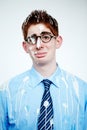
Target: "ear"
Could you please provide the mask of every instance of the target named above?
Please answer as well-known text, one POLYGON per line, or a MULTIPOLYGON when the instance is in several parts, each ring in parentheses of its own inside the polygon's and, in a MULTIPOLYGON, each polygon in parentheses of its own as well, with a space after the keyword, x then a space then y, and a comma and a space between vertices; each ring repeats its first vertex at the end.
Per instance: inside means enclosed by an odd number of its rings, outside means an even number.
POLYGON ((57 49, 61 47, 62 43, 63 40, 61 36, 59 36, 56 38, 57 44, 56 42, 56 47, 57 49))
POLYGON ((28 52, 28 45, 24 40, 22 43, 23 49, 24 49, 27 54, 28 52))

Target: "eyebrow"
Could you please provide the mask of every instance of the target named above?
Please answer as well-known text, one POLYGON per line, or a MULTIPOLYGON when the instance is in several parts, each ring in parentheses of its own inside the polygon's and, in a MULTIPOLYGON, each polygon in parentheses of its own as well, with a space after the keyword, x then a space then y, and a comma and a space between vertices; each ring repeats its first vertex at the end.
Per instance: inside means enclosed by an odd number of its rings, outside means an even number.
POLYGON ((40 35, 43 34, 53 34, 50 32, 44 31, 40 33, 40 35))
MULTIPOLYGON (((40 35, 44 35, 47 34, 52 35, 52 33, 50 32, 44 31, 40 33, 40 35)), ((32 35, 28 36, 29 37, 35 36, 36 35, 37 37, 37 34, 33 33, 32 35)))

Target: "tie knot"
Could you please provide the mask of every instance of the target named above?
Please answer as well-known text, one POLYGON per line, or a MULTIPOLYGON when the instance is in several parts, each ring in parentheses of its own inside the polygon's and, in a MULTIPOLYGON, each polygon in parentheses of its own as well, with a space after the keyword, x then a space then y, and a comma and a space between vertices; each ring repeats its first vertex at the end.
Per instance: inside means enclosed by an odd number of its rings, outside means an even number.
POLYGON ((43 82, 45 89, 45 90, 49 90, 50 88, 50 86, 52 82, 50 80, 46 79, 45 79, 41 82, 43 82))

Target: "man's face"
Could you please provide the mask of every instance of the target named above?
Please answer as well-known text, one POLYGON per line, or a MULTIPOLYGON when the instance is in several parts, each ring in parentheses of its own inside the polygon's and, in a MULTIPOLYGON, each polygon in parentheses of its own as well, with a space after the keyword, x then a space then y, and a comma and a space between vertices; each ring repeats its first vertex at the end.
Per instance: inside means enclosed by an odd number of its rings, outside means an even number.
POLYGON ((38 65, 53 63, 51 62, 55 61, 55 57, 56 49, 59 48, 59 44, 60 42, 58 41, 58 37, 52 37, 51 40, 45 43, 44 41, 43 41, 45 37, 45 40, 49 39, 45 36, 52 35, 50 36, 54 36, 53 35, 49 28, 48 28, 43 24, 39 24, 35 25, 31 25, 28 30, 27 37, 31 37, 30 41, 31 41, 30 44, 26 42, 23 43, 23 46, 26 52, 29 53, 33 61, 34 66, 36 64, 40 64, 38 65), (38 36, 42 36, 40 37, 36 37, 38 36), (41 37, 42 37, 42 41, 41 38, 41 37), (33 44, 31 43, 33 42, 33 44))

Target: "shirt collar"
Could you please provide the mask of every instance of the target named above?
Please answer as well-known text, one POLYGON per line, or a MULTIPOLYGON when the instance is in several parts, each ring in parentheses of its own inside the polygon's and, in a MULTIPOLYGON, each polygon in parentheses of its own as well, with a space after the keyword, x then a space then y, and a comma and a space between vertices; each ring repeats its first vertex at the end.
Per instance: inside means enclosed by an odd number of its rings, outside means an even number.
POLYGON ((62 83, 61 84, 62 80, 62 74, 61 70, 59 66, 58 65, 56 71, 53 73, 54 74, 49 77, 49 81, 50 79, 56 87, 61 87, 62 83))
POLYGON ((43 81, 43 76, 38 72, 36 71, 34 67, 32 67, 30 71, 30 77, 31 81, 29 83, 31 86, 36 87, 40 82, 41 84, 42 79, 43 81))
MULTIPOLYGON (((34 67, 32 67, 30 71, 30 76, 31 82, 30 80, 29 85, 35 87, 40 83, 41 83, 41 82, 44 78, 40 73, 36 71, 34 67)), ((54 86, 59 87, 61 87, 63 81, 62 80, 62 75, 61 70, 58 65, 57 68, 55 72, 49 77, 47 79, 51 80, 53 82, 54 86)))

